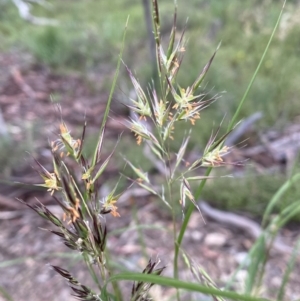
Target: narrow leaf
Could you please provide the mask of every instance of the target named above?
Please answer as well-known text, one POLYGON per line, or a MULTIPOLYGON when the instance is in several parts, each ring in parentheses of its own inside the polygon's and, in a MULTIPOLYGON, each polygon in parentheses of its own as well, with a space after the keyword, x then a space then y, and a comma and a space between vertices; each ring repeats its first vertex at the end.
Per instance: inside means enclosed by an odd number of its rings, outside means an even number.
MULTIPOLYGON (((129 18, 127 18, 127 19, 124 31, 121 49, 119 55, 117 66, 113 80, 113 81, 109 96, 108 98, 106 107, 101 126, 100 131, 100 137, 103 135, 109 112, 112 99, 114 91, 116 86, 117 80, 119 74, 120 66, 124 49, 125 43, 126 34, 129 18)), ((96 148, 93 159, 92 166, 95 166, 97 163, 99 144, 100 142, 99 140, 96 148)))

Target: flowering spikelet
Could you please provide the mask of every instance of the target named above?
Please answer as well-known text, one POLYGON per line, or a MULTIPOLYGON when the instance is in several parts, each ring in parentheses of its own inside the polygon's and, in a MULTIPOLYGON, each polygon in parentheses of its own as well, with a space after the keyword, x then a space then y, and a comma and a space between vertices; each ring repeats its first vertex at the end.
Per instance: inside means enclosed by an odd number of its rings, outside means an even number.
POLYGON ((54 191, 60 189, 58 182, 59 182, 57 177, 55 173, 49 173, 45 175, 42 175, 43 180, 44 178, 45 183, 45 187, 49 188, 46 190, 49 191, 53 196, 54 191))
POLYGON ((105 214, 110 213, 115 217, 120 217, 120 215, 117 211, 118 207, 114 205, 116 204, 117 200, 110 198, 112 199, 106 199, 104 202, 102 210, 101 209, 100 213, 105 214))
POLYGON ((147 128, 142 122, 131 119, 131 131, 135 133, 134 134, 136 137, 137 144, 139 145, 141 144, 143 139, 150 140, 151 134, 147 128))
POLYGON ((110 213, 115 217, 120 217, 120 215, 117 211, 118 207, 115 205, 117 201, 122 194, 123 192, 119 194, 115 194, 118 184, 116 184, 116 185, 113 189, 102 201, 102 208, 100 212, 100 214, 105 214, 110 213))
POLYGON ((66 280, 67 280, 73 292, 73 295, 76 299, 85 301, 89 300, 90 301, 102 301, 102 300, 99 295, 95 293, 90 289, 84 285, 80 283, 66 270, 57 266, 52 266, 53 269, 58 273, 66 280))
POLYGON ((74 223, 81 215, 79 210, 80 208, 80 201, 78 197, 73 184, 74 182, 73 178, 71 176, 67 178, 68 177, 64 176, 63 175, 62 180, 64 190, 64 194, 67 205, 63 207, 64 211, 64 220, 69 219, 69 223, 73 222, 74 223))
POLYGON ((146 117, 149 116, 151 117, 152 114, 149 102, 147 97, 144 91, 137 80, 133 75, 130 69, 126 66, 128 72, 134 88, 136 94, 137 100, 131 99, 133 106, 129 106, 127 105, 130 109, 140 115, 140 119, 142 119, 146 120, 146 117))
POLYGON ((203 161, 202 166, 218 166, 222 165, 224 161, 223 160, 222 156, 226 155, 229 152, 230 148, 226 146, 221 147, 223 148, 216 148, 210 152, 209 152, 206 154, 204 156, 202 160, 203 161))
POLYGON ((57 191, 58 191, 62 189, 60 177, 56 166, 55 160, 53 160, 54 170, 54 172, 50 172, 41 164, 36 160, 35 161, 38 165, 40 167, 41 171, 38 171, 40 175, 44 181, 44 184, 35 184, 35 186, 39 186, 47 188, 47 192, 48 190, 52 196, 56 190, 57 191))
POLYGON ((73 157, 77 160, 80 156, 82 151, 82 146, 85 133, 86 122, 84 125, 81 139, 74 139, 71 135, 71 134, 66 125, 64 122, 61 122, 60 127, 60 138, 56 140, 51 142, 52 151, 55 152, 59 150, 60 151, 60 155, 62 158, 65 154, 63 150, 66 150, 66 154, 67 156, 71 155, 73 157))
MULTIPOLYGON (((148 283, 141 281, 138 282, 133 284, 131 295, 131 299, 129 300, 136 301, 149 301, 152 299, 148 296, 150 288, 155 284, 151 283, 148 283)), ((144 274, 149 274, 160 275, 165 268, 166 267, 159 268, 155 268, 159 265, 160 261, 159 260, 152 262, 151 259, 150 259, 146 267, 143 271, 144 274)))
POLYGON ((166 120, 168 115, 167 104, 167 103, 160 99, 161 100, 159 100, 155 90, 153 88, 152 95, 153 102, 154 116, 156 124, 161 127, 164 123, 166 120))

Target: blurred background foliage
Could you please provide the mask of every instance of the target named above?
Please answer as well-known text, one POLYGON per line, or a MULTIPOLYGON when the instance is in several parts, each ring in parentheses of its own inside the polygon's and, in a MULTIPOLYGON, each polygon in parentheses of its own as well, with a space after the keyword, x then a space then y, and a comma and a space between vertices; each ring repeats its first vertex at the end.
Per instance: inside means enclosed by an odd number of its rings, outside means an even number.
MULTIPOLYGON (((151 81, 152 71, 142 0, 112 0, 108 1, 92 0, 51 0, 49 9, 33 3, 32 14, 58 20, 59 26, 35 26, 21 19, 15 6, 9 1, 0 1, 0 51, 7 52, 15 48, 31 53, 38 64, 46 65, 57 73, 78 72, 84 75, 95 72, 110 75, 114 69, 127 16, 130 16, 124 56, 123 60, 137 75, 142 84, 146 84, 151 81)), ((199 122, 195 125, 191 142, 192 147, 202 151, 212 132, 212 128, 216 129, 222 119, 226 116, 224 123, 225 128, 246 88, 263 52, 282 5, 282 1, 270 0, 178 0, 178 33, 182 32, 187 23, 187 49, 179 79, 182 88, 189 86, 197 76, 221 40, 222 44, 207 76, 205 86, 208 94, 222 93, 220 100, 204 111, 199 122)), ((259 123, 259 132, 271 128, 279 130, 295 120, 300 111, 299 97, 300 93, 300 1, 289 0, 279 29, 242 111, 240 118, 247 117, 258 111, 262 111, 264 116, 259 123)), ((221 179, 209 184, 205 190, 205 198, 211 199, 228 208, 246 208, 255 213, 260 213, 267 202, 287 176, 283 175, 265 175, 260 177, 254 176, 250 174, 237 180, 221 179)), ((173 0, 160 0, 162 34, 168 38, 172 24, 174 4, 173 0)), ((184 123, 175 139, 174 146, 180 146, 185 129, 184 123)), ((130 153, 132 160, 143 166, 149 167, 149 163, 144 163, 141 156, 130 153)), ((124 69, 119 81, 121 87, 123 82, 129 83, 124 69)), ((293 196, 300 196, 300 192, 295 189, 293 196)))

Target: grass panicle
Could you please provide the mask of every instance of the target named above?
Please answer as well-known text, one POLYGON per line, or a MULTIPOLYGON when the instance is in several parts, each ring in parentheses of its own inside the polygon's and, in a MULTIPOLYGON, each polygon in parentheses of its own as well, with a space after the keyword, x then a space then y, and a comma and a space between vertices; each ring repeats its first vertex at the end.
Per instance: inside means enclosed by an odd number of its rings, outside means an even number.
MULTIPOLYGON (((51 143, 52 167, 48 170, 36 160, 37 170, 44 182, 36 185, 46 188, 63 212, 62 216, 54 215, 44 204, 32 205, 24 203, 56 228, 48 231, 59 237, 66 246, 80 255, 98 289, 97 292, 82 284, 65 269, 54 265, 53 269, 67 281, 75 297, 79 300, 107 301, 111 300, 124 301, 120 280, 133 280, 129 301, 153 301, 150 289, 155 284, 176 288, 176 300, 182 300, 181 290, 193 291, 209 295, 215 300, 222 301, 226 298, 233 300, 256 301, 263 301, 259 294, 270 249, 278 232, 300 209, 299 205, 295 202, 281 211, 275 219, 270 220, 270 215, 274 206, 287 189, 298 180, 299 175, 293 176, 278 192, 270 202, 263 220, 264 231, 254 245, 248 256, 251 264, 248 268, 244 294, 228 290, 228 285, 225 290, 219 289, 206 271, 187 256, 182 243, 191 215, 195 208, 199 210, 198 201, 203 189, 212 169, 225 165, 224 158, 232 149, 224 143, 236 124, 241 110, 265 57, 280 21, 282 10, 262 56, 245 93, 228 125, 226 132, 221 134, 222 119, 217 130, 212 134, 203 151, 202 155, 190 162, 186 159, 194 126, 200 122, 205 110, 219 98, 218 94, 212 96, 203 84, 219 49, 220 43, 202 69, 189 84, 183 84, 177 76, 180 72, 187 45, 185 38, 186 27, 177 34, 177 7, 176 3, 169 40, 165 41, 161 34, 161 19, 158 0, 152 0, 153 31, 156 48, 157 76, 145 88, 128 66, 124 65, 134 90, 133 95, 126 104, 131 113, 125 124, 133 134, 142 153, 144 147, 150 155, 145 155, 145 159, 154 157, 153 164, 159 164, 163 180, 159 182, 146 171, 123 155, 124 163, 131 171, 132 176, 123 176, 129 183, 129 188, 119 188, 120 179, 104 196, 99 196, 100 185, 105 181, 103 175, 112 158, 117 155, 115 151, 118 143, 111 149, 107 157, 102 156, 106 137, 106 126, 121 64, 125 41, 124 35, 115 73, 95 147, 90 158, 84 155, 87 122, 83 124, 82 135, 78 138, 73 136, 66 123, 61 119, 58 138, 51 143), (160 200, 169 209, 173 227, 173 245, 174 253, 172 278, 162 276, 165 266, 161 267, 159 259, 149 261, 142 273, 121 272, 111 268, 115 263, 114 253, 109 248, 109 224, 112 219, 106 216, 110 214, 114 218, 122 218, 119 210, 118 199, 135 184, 160 200), (197 283, 192 283, 180 280, 179 266, 180 253, 197 283), (178 138, 178 133, 182 123, 190 128, 180 139, 177 147, 173 145, 173 140, 178 138), (183 220, 178 219, 177 207, 182 209, 183 220), (198 180, 199 184, 196 189, 190 184, 198 180)), ((292 255, 277 300, 284 296, 285 287, 296 255, 292 255)), ((141 237, 142 232, 138 232, 145 257, 147 241, 141 237)), ((138 223, 136 207, 133 220, 138 223)), ((234 275, 230 282, 234 282, 234 275)), ((299 247, 293 252, 298 252, 299 247)))

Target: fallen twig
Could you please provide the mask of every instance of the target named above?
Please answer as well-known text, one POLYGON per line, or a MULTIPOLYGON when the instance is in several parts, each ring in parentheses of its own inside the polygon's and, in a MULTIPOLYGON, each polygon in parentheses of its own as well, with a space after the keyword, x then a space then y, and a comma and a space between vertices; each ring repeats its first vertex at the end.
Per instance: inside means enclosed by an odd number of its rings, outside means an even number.
MULTIPOLYGON (((199 201, 199 207, 202 213, 212 219, 219 223, 224 224, 238 228, 248 233, 256 240, 263 232, 263 230, 260 225, 248 218, 247 217, 228 212, 223 211, 214 208, 204 201, 199 201)), ((143 189, 139 188, 134 188, 127 190, 119 200, 123 202, 127 200, 133 196, 138 197, 145 196, 150 194, 149 192, 143 189)), ((275 250, 281 253, 291 254, 294 249, 281 241, 280 237, 276 237, 272 246, 274 250, 275 250)), ((156 191, 160 191, 160 187, 155 187, 156 191)))
MULTIPOLYGON (((30 11, 31 9, 30 5, 22 0, 12 0, 12 1, 18 9, 20 17, 29 22, 35 25, 39 25, 43 26, 47 25, 48 26, 55 26, 59 24, 57 20, 45 18, 37 17, 33 16, 30 11)), ((34 1, 37 2, 38 4, 38 1, 34 1)))
MULTIPOLYGON (((242 229, 251 235, 256 240, 263 232, 262 228, 255 222, 251 220, 246 217, 232 213, 219 210, 212 207, 207 203, 203 201, 199 201, 199 207, 203 214, 216 221, 233 227, 242 229)), ((272 246, 275 250, 281 253, 285 253, 292 254, 293 248, 287 245, 281 241, 279 237, 276 237, 272 246)))
POLYGON ((233 146, 251 127, 256 121, 260 120, 263 116, 262 112, 256 112, 247 118, 243 120, 240 124, 238 124, 236 128, 235 127, 231 133, 230 133, 226 139, 224 144, 229 147, 233 146))

